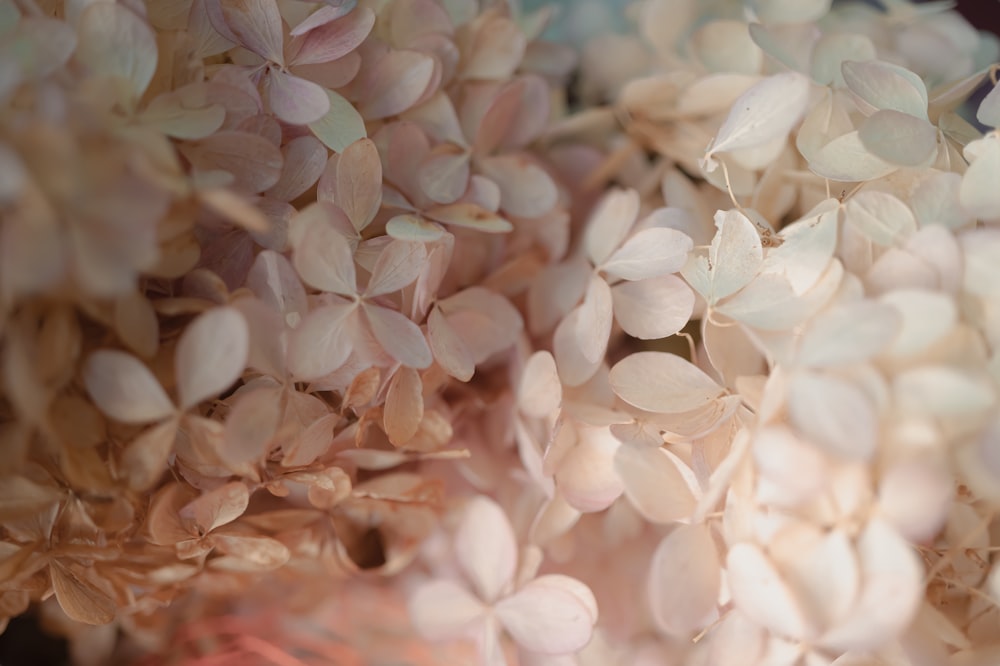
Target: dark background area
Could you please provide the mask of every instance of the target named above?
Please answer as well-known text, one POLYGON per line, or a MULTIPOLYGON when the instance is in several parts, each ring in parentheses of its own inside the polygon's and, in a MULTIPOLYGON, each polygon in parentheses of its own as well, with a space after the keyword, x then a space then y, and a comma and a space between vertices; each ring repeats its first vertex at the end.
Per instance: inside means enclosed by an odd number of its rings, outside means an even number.
POLYGON ((968 21, 978 28, 1000 35, 1000 0, 958 0, 956 9, 964 15, 968 21))

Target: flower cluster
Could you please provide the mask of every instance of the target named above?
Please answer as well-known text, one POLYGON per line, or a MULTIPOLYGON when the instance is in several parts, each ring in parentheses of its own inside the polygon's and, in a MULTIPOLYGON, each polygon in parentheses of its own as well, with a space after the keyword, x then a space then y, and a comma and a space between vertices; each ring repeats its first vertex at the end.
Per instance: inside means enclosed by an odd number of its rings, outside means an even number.
POLYGON ((1000 524, 1000 87, 996 85, 1000 40, 976 31, 942 3, 831 4, 831 0, 638 0, 630 6, 635 32, 595 35, 575 50, 540 39, 553 14, 485 0, 96 0, 0 0, 0 623, 30 610, 68 638, 79 666, 147 655, 148 663, 361 663, 370 658, 418 663, 766 665, 987 664, 1000 658, 1000 567, 993 564, 1000 524), (992 82, 972 124, 957 112, 972 91, 992 82), (351 637, 334 645, 306 629, 319 622, 351 637), (281 625, 254 634, 252 618, 277 616, 281 625), (414 658, 412 638, 440 645, 414 658))

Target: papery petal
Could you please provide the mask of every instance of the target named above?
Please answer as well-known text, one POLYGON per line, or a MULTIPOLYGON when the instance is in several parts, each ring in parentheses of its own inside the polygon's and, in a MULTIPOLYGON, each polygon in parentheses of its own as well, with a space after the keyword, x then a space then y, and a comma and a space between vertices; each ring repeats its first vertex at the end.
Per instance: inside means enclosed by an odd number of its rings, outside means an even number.
POLYGON ((336 194, 335 203, 345 212, 355 229, 359 231, 365 228, 377 214, 382 200, 382 168, 377 149, 373 141, 367 138, 356 141, 343 150, 336 171, 336 194))
POLYGON ((591 262, 596 266, 603 264, 625 238, 638 217, 640 204, 638 193, 634 190, 613 189, 602 198, 591 215, 584 233, 584 244, 591 262))
POLYGON ((595 363, 604 357, 610 336, 613 316, 613 304, 611 291, 606 282, 599 275, 593 275, 583 301, 577 310, 576 333, 581 353, 590 363, 595 363))
POLYGON ((455 639, 464 636, 486 614, 487 608, 467 590, 454 581, 436 580, 419 586, 409 600, 408 604, 410 617, 420 635, 429 640, 455 639))
POLYGON ((662 540, 653 555, 650 566, 648 589, 648 596, 654 620, 659 628, 668 634, 681 638, 694 633, 711 622, 715 613, 721 587, 721 563, 716 545, 708 526, 702 524, 678 526, 662 540))
POLYGON ((122 4, 114 3, 93 3, 81 15, 77 35, 79 42, 74 56, 95 75, 116 77, 128 83, 133 102, 139 100, 151 81, 157 65, 157 47, 155 35, 142 18, 122 4))
POLYGON ((688 253, 693 248, 693 241, 685 234, 674 229, 660 228, 643 229, 631 237, 598 267, 612 277, 628 280, 639 280, 676 272, 684 266, 688 253))
POLYGON ((293 332, 289 341, 288 368, 293 375, 302 379, 314 379, 326 375, 340 367, 347 359, 353 347, 347 320, 355 312, 356 306, 352 304, 334 304, 320 307, 307 314, 293 332))
POLYGON ((480 495, 470 500, 464 509, 455 536, 455 552, 460 563, 483 601, 492 602, 498 598, 504 587, 511 582, 517 563, 517 539, 509 520, 501 507, 491 499, 480 495))
POLYGON ((929 121, 898 111, 885 109, 878 111, 864 121, 859 129, 859 138, 867 150, 877 157, 889 163, 901 166, 918 167, 927 164, 937 152, 937 130, 929 121))
POLYGON ((842 64, 842 71, 846 84, 867 115, 877 110, 887 109, 902 112, 918 118, 927 119, 928 97, 926 87, 918 75, 898 65, 878 60, 870 60, 862 62, 849 61, 842 64))
POLYGON ((671 414, 686 412, 708 405, 723 393, 723 389, 701 370, 680 356, 661 352, 639 352, 628 356, 613 366, 610 372, 611 385, 616 394, 626 402, 646 411, 671 414))
POLYGON ((329 105, 329 109, 327 113, 317 120, 308 124, 309 128, 320 141, 329 148, 338 152, 342 152, 356 141, 367 136, 364 120, 352 104, 342 96, 332 90, 324 89, 329 105))
POLYGON ((393 240, 380 253, 373 269, 371 278, 363 296, 368 298, 395 292, 405 287, 414 281, 425 267, 427 256, 425 247, 423 243, 393 240))
POLYGON ((291 65, 302 65, 329 62, 342 57, 355 50, 365 39, 371 31, 375 22, 375 14, 370 8, 362 7, 344 17, 324 23, 305 32, 304 40, 292 59, 291 65))
POLYGON ((283 60, 282 20, 275 0, 209 0, 206 4, 210 21, 217 31, 231 41, 238 43, 268 61, 281 64, 283 60))
POLYGON ((917 228, 916 220, 910 208, 898 198, 888 193, 871 190, 866 190, 858 193, 847 202, 844 209, 844 216, 847 223, 857 228, 863 235, 879 245, 888 246, 898 245, 901 241, 916 232, 917 228))
POLYGON ((598 617, 596 600, 588 587, 575 579, 560 575, 548 575, 533 580, 514 594, 496 604, 495 611, 501 623, 514 640, 522 647, 533 652, 555 655, 573 653, 583 648, 590 640, 598 617))
POLYGON ((178 429, 178 422, 174 419, 170 419, 147 429, 131 441, 124 451, 120 463, 121 472, 131 489, 139 491, 146 491, 159 481, 167 468, 169 457, 173 451, 178 429))
POLYGON ((890 527, 878 518, 868 523, 856 544, 862 575, 860 600, 845 621, 822 637, 820 644, 842 650, 865 650, 874 649, 900 634, 915 616, 924 594, 923 565, 913 548, 890 527))
POLYGON ((380 306, 365 303, 362 307, 375 338, 385 351, 401 363, 410 367, 421 369, 429 367, 433 361, 433 356, 425 338, 418 326, 399 312, 380 306))
POLYGON ((555 360, 551 353, 543 350, 534 353, 525 364, 519 384, 517 395, 519 408, 528 415, 538 418, 543 418, 559 407, 562 399, 562 389, 558 376, 555 360))
POLYGON ((809 100, 810 82, 808 78, 796 72, 784 72, 766 78, 748 90, 734 102, 732 109, 705 153, 704 168, 708 171, 713 171, 717 165, 713 158, 714 154, 760 146, 786 136, 805 114, 809 100))
POLYGON ((866 460, 872 456, 876 450, 879 424, 878 414, 871 398, 853 383, 837 377, 810 373, 798 373, 793 377, 788 390, 788 406, 792 422, 800 431, 828 452, 842 457, 866 460))
MULTIPOLYGON (((321 218, 313 220, 305 232, 300 243, 297 243, 293 255, 293 264, 305 283, 317 289, 352 297, 356 292, 356 275, 352 249, 347 239, 330 224, 321 218)), ((305 215, 309 209, 305 209, 299 216, 305 215)), ((322 207, 322 203, 314 205, 322 207)))
POLYGON ((439 365, 452 376, 461 381, 467 381, 471 379, 475 371, 475 362, 467 345, 451 326, 445 316, 441 313, 440 309, 435 307, 431 311, 428 317, 428 339, 435 358, 439 365))
POLYGON ((672 274, 631 282, 624 282, 612 287, 611 294, 613 299, 615 319, 626 333, 640 339, 658 339, 676 334, 687 324, 691 317, 695 301, 694 294, 684 281, 672 274))
POLYGON ((419 180, 421 189, 426 196, 436 203, 451 204, 458 200, 466 190, 469 184, 470 164, 470 157, 468 153, 445 143, 441 148, 433 150, 421 166, 419 173, 419 180))
POLYGON ((422 391, 423 387, 419 374, 412 368, 402 367, 395 374, 389 384, 384 403, 383 420, 386 434, 393 445, 400 446, 409 441, 416 434, 423 416, 424 406, 422 391))
POLYGON ((391 50, 380 59, 373 69, 371 76, 371 84, 365 88, 366 97, 358 106, 358 110, 366 120, 376 120, 401 113, 415 104, 424 94, 433 79, 435 68, 435 63, 432 57, 415 51, 391 50))
POLYGON ((219 394, 234 383, 241 375, 246 366, 249 352, 249 332, 246 321, 237 309, 230 307, 212 309, 196 318, 185 330, 177 346, 175 366, 180 407, 185 410, 208 398, 219 394))
POLYGON ((220 461, 235 472, 242 473, 247 465, 260 463, 264 461, 275 438, 282 420, 282 409, 280 396, 275 389, 259 388, 246 392, 242 391, 226 417, 223 445, 218 452, 220 461))
POLYGON ((541 216, 552 209, 557 203, 558 191, 554 182, 545 170, 524 155, 506 155, 495 157, 485 158, 478 163, 482 173, 499 186, 501 193, 501 208, 512 215, 529 218, 541 216))
POLYGON ((757 545, 749 543, 737 543, 730 548, 726 563, 729 585, 734 603, 740 611, 779 635, 791 637, 803 637, 807 630, 806 618, 798 601, 773 564, 757 545))
POLYGON ((289 202, 303 194, 317 182, 325 167, 328 154, 326 149, 318 139, 312 136, 302 136, 291 140, 282 147, 283 161, 283 168, 280 180, 266 192, 267 196, 276 200, 289 202))
POLYGON ((600 511, 610 506, 623 492, 624 484, 614 468, 614 460, 621 443, 605 428, 586 428, 580 430, 577 443, 557 462, 555 477, 557 488, 571 506, 583 512, 600 511))
POLYGON ((460 202, 432 208, 424 212, 427 218, 442 223, 476 230, 486 233, 506 233, 514 230, 511 222, 496 213, 475 204, 460 202))
POLYGON ((863 300, 840 306, 835 306, 817 315, 809 324, 799 341, 798 362, 804 366, 820 368, 843 366, 868 360, 889 346, 901 328, 901 317, 892 307, 872 301, 863 300))
MULTIPOLYGON (((658 524, 666 524, 686 518, 693 513, 696 503, 694 495, 675 464, 661 448, 641 443, 624 443, 616 452, 614 458, 614 468, 623 483, 625 495, 636 509, 646 520, 658 524)), ((696 623, 700 618, 689 618, 696 623)))
POLYGON ((141 424, 159 420, 173 413, 175 408, 158 381, 142 362, 127 353, 115 350, 98 350, 89 356, 84 367, 83 376, 87 391, 98 408, 113 419, 125 423, 141 424))
POLYGON ((204 493, 196 499, 184 506, 179 512, 181 519, 192 521, 199 529, 201 534, 205 534, 223 525, 230 523, 243 515, 249 503, 250 495, 249 490, 243 482, 235 481, 204 493))
POLYGON ((271 110, 277 118, 291 125, 305 125, 319 121, 330 111, 330 101, 325 90, 311 81, 272 68, 265 80, 265 96, 271 110))
POLYGON ((77 575, 58 562, 54 562, 49 568, 53 590, 61 608, 71 620, 91 625, 98 625, 110 623, 116 615, 116 605, 115 600, 93 583, 86 579, 77 575))

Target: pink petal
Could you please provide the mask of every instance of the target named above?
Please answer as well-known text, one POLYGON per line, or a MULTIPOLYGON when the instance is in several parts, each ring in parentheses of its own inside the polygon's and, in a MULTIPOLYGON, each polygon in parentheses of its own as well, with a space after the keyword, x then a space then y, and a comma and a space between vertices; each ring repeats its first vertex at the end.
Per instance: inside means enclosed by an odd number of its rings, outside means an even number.
POLYGON ((483 23, 476 33, 471 54, 464 61, 464 67, 462 71, 462 79, 483 79, 506 80, 513 74, 523 57, 528 40, 514 21, 497 14, 483 23))
POLYGON ((326 375, 340 367, 348 357, 352 349, 352 344, 346 319, 355 311, 355 304, 334 304, 318 308, 307 315, 293 332, 289 341, 288 368, 293 375, 302 379, 315 379, 326 375))
POLYGON ((236 381, 245 369, 249 351, 249 332, 246 321, 237 309, 230 307, 223 307, 210 310, 197 318, 188 326, 177 345, 175 367, 181 409, 187 410, 207 398, 217 396, 236 381))
POLYGON ((282 420, 282 411, 279 389, 268 387, 237 392, 238 398, 228 413, 225 423, 223 446, 217 451, 220 461, 233 471, 242 474, 252 465, 263 463, 275 439, 282 420))
POLYGON ((630 238, 599 267, 612 277, 628 280, 639 280, 676 272, 682 268, 693 245, 691 238, 679 231, 667 228, 651 228, 641 230, 630 238))
POLYGON ((629 442, 619 447, 614 456, 614 469, 624 485, 624 492, 637 511, 648 521, 659 524, 666 524, 689 517, 695 509, 696 499, 677 466, 661 448, 642 443, 629 442))
POLYGON ((403 366, 394 374, 385 397, 383 419, 386 434, 393 445, 401 446, 414 437, 423 417, 424 407, 422 391, 423 387, 419 374, 414 369, 403 366))
POLYGON ((639 194, 633 190, 613 189, 602 198, 589 219, 584 236, 584 244, 589 258, 595 266, 603 263, 622 242, 635 222, 639 213, 639 194))
POLYGON ((363 138, 349 145, 342 153, 336 168, 336 189, 335 202, 347 215, 355 229, 359 231, 366 227, 376 215, 380 207, 382 199, 382 170, 379 154, 373 141, 363 138))
POLYGON ((574 579, 560 575, 547 575, 539 578, 529 583, 515 594, 500 601, 495 608, 496 615, 506 630, 519 645, 527 650, 551 655, 570 654, 582 649, 590 641, 597 618, 597 606, 595 598, 587 586, 574 579))
POLYGON ((514 344, 523 326, 519 312, 507 299, 497 293, 481 287, 471 287, 438 302, 439 308, 447 316, 449 324, 463 340, 472 354, 475 363, 481 363, 494 354, 508 348, 514 344))
POLYGON ((559 381, 555 360, 551 353, 547 351, 537 351, 530 357, 524 367, 517 392, 519 408, 528 415, 539 418, 543 418, 558 408, 562 400, 562 387, 559 381))
POLYGON ((265 250, 258 254, 249 272, 245 284, 258 298, 276 311, 284 315, 292 313, 303 315, 308 311, 307 295, 293 267, 286 257, 273 251, 265 250))
POLYGON ((431 208, 423 213, 430 219, 445 224, 472 229, 486 233, 507 233, 513 230, 513 224, 499 215, 475 204, 458 202, 453 204, 431 208))
POLYGON ((481 160, 479 167, 483 174, 492 180, 499 186, 501 193, 501 207, 510 214, 520 217, 531 218, 540 216, 548 212, 556 205, 558 198, 558 191, 554 182, 547 172, 525 155, 505 155, 481 160))
POLYGON ((626 402, 645 411, 669 414, 688 412, 707 405, 723 394, 723 389, 701 370, 680 356, 662 352, 638 352, 625 358, 612 367, 610 375, 611 385, 616 394, 626 402))
POLYGON ((368 298, 392 293, 400 290, 413 282, 424 268, 427 257, 426 249, 423 243, 393 240, 380 253, 372 271, 372 275, 364 295, 368 298))
POLYGON ((302 35, 314 29, 341 18, 351 12, 356 6, 356 1, 352 0, 351 2, 340 2, 333 4, 327 4, 321 7, 303 20, 290 31, 291 36, 297 36, 302 35))
POLYGON ((158 381, 142 362, 127 353, 116 350, 98 350, 89 356, 83 370, 84 383, 91 398, 99 409, 113 419, 122 423, 141 424, 159 420, 172 414, 175 408, 158 381))
POLYGON ((264 191, 275 185, 280 180, 283 159, 279 148, 265 138, 248 132, 224 130, 195 142, 182 145, 181 151, 197 170, 202 171, 223 170, 233 175, 239 188, 254 193, 264 191))
MULTIPOLYGON (((88 6, 81 16, 77 29, 78 43, 75 56, 93 75, 112 77, 128 82, 133 101, 138 101, 148 86, 156 70, 157 60, 156 36, 144 20, 127 6, 115 3, 96 3, 88 6)), ((65 37, 59 33, 50 33, 49 39, 65 37)))
POLYGON ((455 549, 458 560, 482 599, 488 603, 496 600, 505 586, 512 581, 517 562, 517 540, 512 527, 504 511, 497 503, 485 496, 476 496, 467 503, 455 535, 455 549))
POLYGON ((613 436, 607 428, 580 428, 578 441, 558 463, 555 478, 557 487, 570 505, 584 512, 600 511, 607 508, 623 493, 624 485, 615 470, 614 461, 621 443, 613 436))
POLYGON ((272 112, 277 118, 291 125, 306 125, 321 120, 330 110, 330 101, 325 90, 313 82, 272 68, 265 80, 265 97, 272 112))
POLYGON ((206 5, 210 21, 215 29, 226 38, 243 46, 266 60, 279 64, 283 62, 283 44, 281 16, 275 0, 209 0, 206 5))
MULTIPOLYGON (((293 255, 293 264, 305 283, 315 288, 332 293, 351 296, 356 293, 356 277, 353 254, 348 240, 328 222, 321 217, 309 220, 309 226, 302 237, 301 242, 297 243, 293 255)), ((315 209, 318 213, 324 204, 320 202, 315 209)), ((305 209, 299 216, 305 216, 310 209, 305 209)))
POLYGON ((421 189, 426 196, 436 203, 450 204, 458 200, 465 192, 468 186, 470 170, 469 154, 460 148, 454 147, 449 144, 443 144, 432 151, 422 165, 419 171, 419 181, 421 189))
POLYGON ((290 63, 296 65, 323 63, 336 60, 355 50, 365 39, 371 31, 375 22, 375 14, 367 6, 352 12, 347 16, 330 21, 309 30, 305 34, 304 40, 290 63))
POLYGON ((418 632, 425 638, 432 641, 459 638, 468 633, 473 626, 481 620, 487 609, 484 605, 463 587, 453 581, 445 580, 435 580, 419 586, 409 601, 409 614, 418 632))
POLYGON ((560 323, 556 329, 553 340, 553 352, 559 371, 560 379, 565 386, 578 386, 590 379, 599 368, 603 358, 595 362, 588 360, 584 355, 581 349, 578 337, 580 309, 575 307, 560 323))
POLYGON ((475 373, 475 362, 467 345, 448 322, 447 318, 442 314, 439 308, 435 307, 431 311, 428 317, 428 338, 435 359, 442 368, 452 376, 461 381, 469 381, 475 373))
POLYGON ((679 332, 690 320, 695 302, 694 294, 684 281, 672 274, 633 282, 622 282, 611 289, 615 318, 626 333, 640 339, 657 339, 671 336, 679 332))
POLYGON ((433 356, 423 334, 417 325, 400 313, 390 309, 368 303, 363 303, 363 309, 374 336, 386 352, 401 363, 410 367, 421 369, 429 367, 433 361, 433 356))
POLYGON ((709 528, 702 524, 678 526, 665 538, 661 541, 653 556, 649 576, 648 593, 654 620, 659 628, 669 635, 684 638, 703 628, 714 619, 721 587, 721 565, 716 545, 709 528))
POLYGON ((282 147, 283 163, 281 179, 265 193, 268 198, 289 202, 303 194, 317 182, 326 165, 328 153, 321 141, 309 135, 295 138, 288 142, 282 147))
POLYGON ((415 51, 393 50, 386 53, 375 66, 369 78, 369 85, 365 86, 366 97, 358 107, 359 112, 368 120, 374 120, 400 114, 418 102, 427 90, 434 77, 435 62, 432 57, 415 51))
POLYGON ((613 306, 611 290, 603 279, 596 275, 592 275, 583 303, 578 308, 579 313, 576 324, 576 332, 580 347, 580 351, 585 359, 591 363, 595 363, 603 359, 608 343, 611 331, 613 306))
POLYGON ((130 488, 134 490, 144 491, 149 489, 158 482, 167 468, 170 455, 173 451, 178 432, 178 420, 170 419, 148 428, 128 444, 121 458, 120 469, 130 488))
POLYGON ((743 613, 777 634, 794 638, 803 638, 807 631, 807 624, 800 604, 773 564, 759 547, 750 543, 738 543, 730 548, 727 559, 728 580, 735 605, 743 613))

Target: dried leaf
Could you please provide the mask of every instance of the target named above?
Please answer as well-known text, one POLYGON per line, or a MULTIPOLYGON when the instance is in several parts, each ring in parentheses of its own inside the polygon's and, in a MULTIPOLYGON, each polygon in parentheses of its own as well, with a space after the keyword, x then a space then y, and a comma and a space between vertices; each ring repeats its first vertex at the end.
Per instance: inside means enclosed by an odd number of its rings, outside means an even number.
POLYGON ((383 419, 386 433, 391 443, 396 446, 401 446, 413 438, 417 432, 424 412, 423 387, 419 374, 412 368, 402 367, 395 374, 389 384, 384 404, 383 419))
POLYGON ((116 616, 116 605, 114 599, 89 580, 80 577, 58 562, 54 562, 49 568, 53 589, 60 606, 69 618, 76 621, 91 625, 109 624, 116 616))

